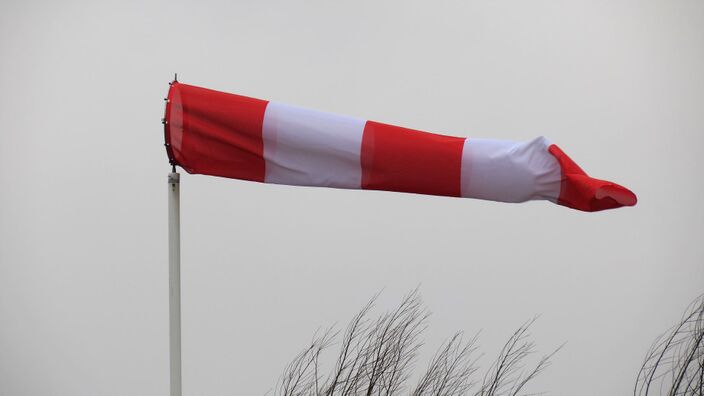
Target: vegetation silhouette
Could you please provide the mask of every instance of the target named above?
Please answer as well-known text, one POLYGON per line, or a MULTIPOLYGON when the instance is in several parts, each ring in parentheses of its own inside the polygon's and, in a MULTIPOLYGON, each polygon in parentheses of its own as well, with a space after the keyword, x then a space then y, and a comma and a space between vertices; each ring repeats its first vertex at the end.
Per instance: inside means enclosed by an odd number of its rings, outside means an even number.
POLYGON ((457 395, 486 396, 521 395, 527 384, 550 365, 550 360, 561 347, 544 356, 531 366, 526 365, 528 358, 535 353, 535 343, 529 340, 529 329, 536 319, 527 320, 510 336, 496 359, 481 379, 477 379, 477 348, 478 335, 467 338, 460 332, 454 334, 437 351, 418 381, 412 387, 410 382, 418 353, 423 344, 421 336, 427 325, 429 312, 423 305, 418 290, 415 289, 403 298, 396 308, 375 318, 370 318, 370 313, 377 299, 378 293, 355 315, 342 333, 331 328, 314 336, 310 346, 300 352, 286 368, 275 390, 277 396, 347 396, 370 395, 387 396, 405 394, 416 396, 453 396, 457 395), (340 347, 333 369, 325 375, 321 371, 321 355, 341 337, 340 347))
POLYGON ((656 339, 649 350, 638 375, 634 389, 634 396, 664 395, 671 396, 704 396, 704 295, 701 295, 688 306, 679 322, 656 339))

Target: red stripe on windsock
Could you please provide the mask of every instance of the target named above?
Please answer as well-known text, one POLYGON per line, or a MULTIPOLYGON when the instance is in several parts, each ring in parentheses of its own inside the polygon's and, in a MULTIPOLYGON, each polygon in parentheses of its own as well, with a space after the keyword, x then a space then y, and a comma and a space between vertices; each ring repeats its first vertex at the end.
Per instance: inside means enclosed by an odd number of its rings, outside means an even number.
POLYGON ((637 196, 628 189, 615 183, 590 177, 568 156, 557 146, 553 144, 547 149, 556 158, 561 167, 562 177, 560 193, 558 200, 558 204, 572 208, 590 212, 627 206, 634 206, 637 202, 637 196))
POLYGON ((167 143, 173 156, 172 160, 190 173, 196 173, 263 182, 265 175, 265 163, 263 155, 262 125, 267 101, 173 82, 169 93, 166 118, 167 126, 167 143))
POLYGON ((361 159, 362 173, 362 188, 380 190, 451 196, 461 196, 461 174, 462 152, 465 139, 429 133, 376 122, 368 121, 365 126, 362 141, 361 159))

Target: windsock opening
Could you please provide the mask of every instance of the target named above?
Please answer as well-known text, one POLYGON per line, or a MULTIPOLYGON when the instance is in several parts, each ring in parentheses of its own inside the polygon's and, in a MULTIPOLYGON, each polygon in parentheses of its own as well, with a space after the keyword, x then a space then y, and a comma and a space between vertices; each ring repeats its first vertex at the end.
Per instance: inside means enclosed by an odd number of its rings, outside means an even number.
POLYGON ((580 210, 591 212, 636 205, 637 201, 636 195, 628 189, 615 183, 590 177, 568 156, 557 146, 553 144, 549 147, 549 151, 557 160, 561 167, 562 175, 560 194, 557 203, 561 205, 580 210))
POLYGON ((183 124, 183 105, 181 100, 181 96, 177 88, 178 83, 175 79, 170 85, 170 89, 166 98, 165 115, 163 120, 164 128, 165 148, 171 165, 181 165, 177 158, 177 154, 180 155, 184 125, 183 124))

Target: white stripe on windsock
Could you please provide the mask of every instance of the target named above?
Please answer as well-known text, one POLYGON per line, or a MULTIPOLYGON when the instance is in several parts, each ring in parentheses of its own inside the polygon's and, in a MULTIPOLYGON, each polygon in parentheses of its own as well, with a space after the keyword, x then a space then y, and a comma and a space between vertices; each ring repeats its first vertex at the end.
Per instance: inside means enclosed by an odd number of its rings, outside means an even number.
POLYGON ((360 153, 364 128, 366 120, 306 109, 270 101, 266 108, 262 128, 262 135, 264 143, 265 175, 265 182, 270 183, 309 186, 321 186, 356 189, 361 188, 361 174, 360 153))
POLYGON ((561 168, 554 156, 549 153, 548 148, 551 144, 545 137, 539 137, 527 142, 519 142, 500 140, 467 138, 463 149, 461 191, 463 197, 493 200, 508 202, 523 202, 528 200, 545 199, 556 201, 560 194, 561 168))

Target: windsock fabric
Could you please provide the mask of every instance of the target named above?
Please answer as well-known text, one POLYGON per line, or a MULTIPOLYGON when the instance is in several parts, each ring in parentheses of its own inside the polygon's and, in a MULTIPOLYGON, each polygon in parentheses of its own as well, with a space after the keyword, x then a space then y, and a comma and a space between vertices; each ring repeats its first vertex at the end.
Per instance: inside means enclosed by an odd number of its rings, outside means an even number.
POLYGON ((180 166, 188 172, 276 184, 379 190, 482 199, 505 202, 523 202, 531 200, 546 200, 583 211, 597 211, 636 204, 636 196, 629 190, 615 183, 591 178, 558 147, 542 137, 526 142, 454 137, 425 132, 352 117, 333 114, 188 85, 173 81, 168 94, 164 122, 167 153, 172 164, 180 166))

